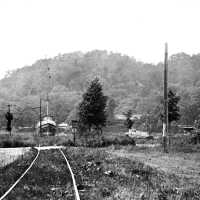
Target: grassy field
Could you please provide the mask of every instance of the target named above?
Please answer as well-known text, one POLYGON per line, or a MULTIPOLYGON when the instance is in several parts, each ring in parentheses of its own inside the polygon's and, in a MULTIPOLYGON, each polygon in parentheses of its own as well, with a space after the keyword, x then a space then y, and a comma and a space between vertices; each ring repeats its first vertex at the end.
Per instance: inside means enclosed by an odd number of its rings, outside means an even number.
MULTIPOLYGON (((83 148, 68 149, 67 153, 71 155, 71 162, 74 166, 74 168, 81 169, 79 173, 82 176, 82 185, 89 185, 92 187, 84 194, 86 195, 85 199, 141 199, 142 195, 144 199, 200 199, 200 182, 196 180, 199 179, 199 171, 198 167, 200 162, 196 160, 195 164, 190 162, 193 158, 186 160, 185 163, 181 163, 183 158, 176 155, 173 157, 170 155, 167 156, 161 153, 153 154, 151 156, 147 156, 149 150, 140 149, 133 147, 121 147, 112 147, 105 149, 96 150, 83 148), (184 167, 178 171, 171 169, 177 165, 176 164, 186 165, 184 171, 184 167), (190 172, 192 165, 194 170, 196 170, 194 177, 186 176, 185 175, 190 172), (157 163, 151 162, 146 162, 147 158, 153 157, 154 155, 157 160, 157 163), (129 148, 130 151, 124 150, 124 148, 129 148), (161 163, 167 170, 161 167, 161 163), (123 148, 121 149, 117 150, 117 148, 123 148), (144 155, 146 151, 146 158, 144 155)), ((198 155, 194 155, 195 158, 198 155)))
POLYGON ((17 180, 30 164, 33 159, 36 155, 36 151, 30 150, 32 151, 30 151, 23 155, 23 157, 21 156, 13 162, 8 164, 7 165, 0 168, 0 196, 3 195, 3 194, 11 185, 12 184, 17 180))
POLYGON ((11 136, 6 132, 4 131, 0 131, 0 148, 7 147, 27 147, 34 146, 35 144, 34 133, 32 132, 13 132, 11 136))
MULTIPOLYGON (((191 153, 188 155, 184 153, 165 154, 155 149, 148 149, 129 146, 113 146, 106 148, 102 148, 68 147, 64 151, 70 162, 77 182, 80 195, 82 200, 115 200, 156 199, 160 200, 171 199, 200 199, 200 192, 199 169, 200 161, 197 153, 191 153)), ((52 150, 42 152, 37 163, 9 197, 8 199, 63 199, 67 197, 71 200, 72 196, 69 174, 63 159, 58 151, 52 150)), ((0 174, 0 193, 1 195, 28 165, 36 153, 32 150, 27 157, 21 158, 13 163, 1 169, 0 174)))
MULTIPOLYGON (((128 199, 156 199, 160 200, 173 199, 200 199, 200 145, 192 143, 193 139, 191 136, 175 135, 171 141, 171 146, 168 154, 163 152, 162 146, 152 147, 145 147, 145 145, 152 144, 161 144, 162 140, 157 133, 155 139, 137 139, 136 141, 141 147, 136 146, 124 136, 124 131, 123 127, 120 128, 112 127, 104 131, 104 138, 108 145, 103 148, 69 147, 73 145, 69 141, 73 142, 73 134, 62 134, 52 137, 37 137, 32 133, 14 133, 11 137, 5 134, 0 134, 0 145, 5 144, 1 141, 10 141, 10 144, 21 144, 25 146, 27 144, 34 146, 39 144, 44 145, 54 145, 54 144, 67 146, 65 152, 71 163, 78 183, 81 196, 81 199, 104 199, 109 200, 128 199)), ((31 185, 27 188, 32 188, 36 187, 30 197, 34 197, 35 192, 41 193, 45 199, 50 199, 44 194, 49 193, 52 195, 57 194, 62 195, 64 191, 64 185, 56 187, 47 179, 46 185, 38 187, 31 185), (48 188, 56 188, 53 193, 48 188)), ((53 152, 46 153, 46 158, 42 156, 41 161, 45 161, 47 165, 42 166, 49 172, 48 177, 53 172, 50 166, 59 166, 63 164, 60 160, 61 159, 57 153, 53 152)), ((11 173, 8 171, 9 167, 3 172, 10 174, 14 173, 15 166, 10 163, 11 173)), ((40 167, 35 170, 31 176, 37 181, 37 173, 40 167)), ((26 196, 26 192, 28 193, 29 189, 24 192, 19 193, 19 197, 26 196)), ((32 155, 30 153, 28 162, 32 155)), ((80 138, 75 141, 80 142, 80 138)), ((5 183, 5 188, 9 185, 5 183)))
MULTIPOLYGON (((62 200, 67 199, 74 199, 74 195, 72 185, 71 177, 68 169, 65 163, 65 161, 61 154, 57 151, 53 150, 44 151, 40 152, 38 159, 34 165, 28 173, 17 185, 8 196, 6 199, 10 200, 11 199, 35 199, 39 200, 50 199, 58 199, 62 200)), ((18 163, 13 164, 2 169, 0 179, 1 186, 0 194, 1 195, 8 189, 8 185, 15 182, 13 181, 19 176, 18 173, 14 171, 19 165, 27 168, 27 165, 30 164, 30 160, 32 160, 32 155, 23 160, 18 160, 18 163)), ((31 153, 34 154, 34 152, 31 153)))
POLYGON ((25 153, 26 155, 29 151, 30 149, 29 147, 27 148, 0 148, 0 167, 2 167, 9 164, 10 163, 14 162, 17 159, 21 156, 25 156, 25 153))
POLYGON ((62 134, 54 136, 39 137, 34 133, 36 132, 13 132, 11 136, 8 134, 4 132, 1 132, 0 135, 0 148, 9 147, 31 147, 39 145, 37 144, 44 145, 56 145, 54 144, 61 145, 66 145, 70 144, 69 141, 72 141, 73 136, 71 135, 73 134, 66 134, 68 135, 62 134))
POLYGON ((177 152, 163 153, 163 149, 158 149, 150 148, 144 147, 146 148, 128 147, 122 147, 120 148, 109 148, 107 151, 115 157, 121 157, 128 158, 128 159, 141 162, 158 170, 167 173, 172 174, 176 174, 180 179, 184 179, 183 184, 187 185, 187 186, 191 185, 192 187, 196 184, 200 184, 200 167, 199 169, 200 163, 200 153, 198 152, 189 153, 177 152))
MULTIPOLYGON (((11 147, 29 147, 38 146, 39 144, 43 146, 56 145, 70 146, 74 146, 73 141, 73 135, 71 132, 65 133, 67 134, 61 133, 57 134, 54 136, 45 136, 41 137, 37 136, 34 132, 13 132, 11 136, 8 133, 4 132, 0 132, 0 148, 11 147)), ((99 145, 98 135, 94 134, 88 138, 87 136, 87 143, 85 137, 80 136, 76 135, 75 145, 78 146, 87 146, 94 147, 98 145, 103 146, 116 145, 114 144, 125 145, 131 144, 133 145, 135 144, 134 139, 131 138, 127 136, 122 132, 115 133, 111 132, 104 132, 99 145)))

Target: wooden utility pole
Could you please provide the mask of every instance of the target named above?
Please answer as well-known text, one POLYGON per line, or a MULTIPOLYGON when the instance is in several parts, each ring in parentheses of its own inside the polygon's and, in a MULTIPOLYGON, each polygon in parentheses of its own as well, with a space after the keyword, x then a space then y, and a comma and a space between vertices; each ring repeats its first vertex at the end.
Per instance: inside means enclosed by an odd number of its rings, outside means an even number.
POLYGON ((40 122, 39 133, 39 137, 41 134, 41 124, 42 120, 41 107, 42 101, 40 96, 40 108, 39 106, 40 112, 40 122))
MULTIPOLYGON (((48 65, 48 59, 47 62, 47 69, 48 81, 47 96, 47 118, 49 115, 49 100, 50 86, 51 75, 50 74, 50 67, 48 65)), ((47 126, 47 135, 50 134, 50 128, 51 127, 47 126)))
POLYGON ((71 121, 72 127, 72 131, 74 138, 73 136, 74 146, 76 146, 76 136, 75 136, 77 131, 78 125, 78 121, 77 120, 73 120, 71 121))
POLYGON ((5 116, 7 120, 7 131, 11 132, 10 133, 10 137, 11 135, 12 126, 13 114, 11 112, 11 106, 14 106, 10 104, 8 104, 8 110, 5 116))
POLYGON ((163 128, 163 144, 164 152, 168 152, 167 144, 168 128, 168 45, 166 42, 165 47, 165 51, 164 68, 164 111, 163 128))
MULTIPOLYGON (((11 116, 11 104, 8 104, 8 112, 11 116)), ((10 126, 10 137, 12 133, 11 130, 12 132, 12 130, 10 126)), ((9 125, 11 126, 11 124, 9 125)))

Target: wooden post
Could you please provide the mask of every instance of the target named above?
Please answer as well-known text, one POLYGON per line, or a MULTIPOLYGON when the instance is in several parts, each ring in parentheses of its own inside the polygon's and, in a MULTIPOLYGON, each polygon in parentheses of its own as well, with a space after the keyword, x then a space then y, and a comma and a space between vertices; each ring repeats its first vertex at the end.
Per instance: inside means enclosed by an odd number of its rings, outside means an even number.
POLYGON ((74 137, 73 138, 74 146, 77 146, 75 145, 76 143, 75 144, 76 139, 75 135, 76 131, 74 127, 73 130, 73 135, 74 137))
POLYGON ((73 134, 74 146, 76 145, 75 141, 76 143, 76 135, 75 135, 77 131, 78 125, 78 121, 77 120, 73 120, 71 121, 72 127, 72 132, 73 134))
POLYGON ((42 101, 40 96, 40 108, 39 106, 40 112, 40 121, 39 119, 40 123, 39 132, 39 137, 41 133, 41 126, 42 118, 41 111, 41 107, 42 101))
POLYGON ((168 127, 168 46, 166 42, 165 47, 165 52, 164 69, 164 111, 163 128, 163 144, 164 152, 166 153, 168 152, 167 143, 168 127))
MULTIPOLYGON (((11 104, 8 104, 8 113, 10 117, 11 115, 11 104)), ((10 128, 9 132, 10 132, 9 134, 11 137, 12 133, 12 126, 11 128, 12 121, 11 123, 12 119, 10 122, 10 128)))

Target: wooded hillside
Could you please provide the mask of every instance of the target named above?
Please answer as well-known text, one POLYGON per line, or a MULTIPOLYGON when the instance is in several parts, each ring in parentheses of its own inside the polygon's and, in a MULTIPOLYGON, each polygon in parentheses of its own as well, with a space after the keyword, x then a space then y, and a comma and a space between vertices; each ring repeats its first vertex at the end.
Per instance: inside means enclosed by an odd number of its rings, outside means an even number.
MULTIPOLYGON (((73 112, 74 107, 80 102, 83 93, 86 89, 90 81, 96 76, 100 78, 105 94, 116 104, 115 113, 123 113, 130 109, 135 113, 155 113, 163 94, 163 62, 156 65, 138 62, 133 58, 123 55, 115 53, 109 53, 106 51, 95 50, 84 54, 80 52, 76 52, 68 54, 60 55, 50 59, 43 59, 36 61, 33 65, 24 67, 13 71, 7 74, 0 82, 0 100, 1 110, 7 110, 6 104, 11 103, 17 105, 12 108, 15 118, 15 124, 22 126, 33 124, 38 118, 38 110, 33 111, 29 108, 39 106, 39 97, 46 98, 46 93, 49 89, 50 103, 50 110, 57 122, 61 122, 67 119, 69 114, 73 112), (48 66, 50 68, 51 80, 49 86, 47 71, 48 66)), ((181 98, 180 102, 181 114, 180 123, 189 124, 193 124, 194 120, 198 119, 200 112, 199 108, 200 100, 200 54, 191 56, 184 53, 173 55, 169 58, 169 87, 177 93, 181 98)), ((43 101, 43 109, 46 107, 43 101)), ((0 114, 4 116, 4 111, 0 114)))

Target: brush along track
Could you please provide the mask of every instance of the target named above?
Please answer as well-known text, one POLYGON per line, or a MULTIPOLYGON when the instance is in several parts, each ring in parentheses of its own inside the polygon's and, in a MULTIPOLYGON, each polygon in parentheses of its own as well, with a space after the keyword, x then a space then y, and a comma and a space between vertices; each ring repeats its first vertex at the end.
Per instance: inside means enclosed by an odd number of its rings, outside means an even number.
POLYGON ((9 192, 9 196, 8 194, 5 198, 0 199, 1 200, 5 199, 9 200, 18 199, 35 199, 39 200, 50 199, 67 199, 80 200, 78 192, 75 181, 74 176, 67 160, 61 149, 60 152, 56 149, 50 149, 52 150, 40 151, 37 156, 37 157, 33 163, 31 169, 27 171, 24 175, 15 185, 9 192))
POLYGON ((5 192, 3 196, 0 197, 0 200, 3 200, 14 188, 21 180, 28 172, 34 164, 36 161, 39 155, 40 151, 39 149, 36 156, 30 165, 20 177, 21 178, 18 178, 16 182, 5 192))

